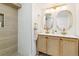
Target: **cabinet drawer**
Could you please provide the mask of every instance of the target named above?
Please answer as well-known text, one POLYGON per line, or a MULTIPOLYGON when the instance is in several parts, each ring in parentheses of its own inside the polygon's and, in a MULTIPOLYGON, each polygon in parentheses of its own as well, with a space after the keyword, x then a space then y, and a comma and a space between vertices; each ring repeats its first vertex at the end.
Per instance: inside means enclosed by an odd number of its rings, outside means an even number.
POLYGON ((60 40, 63 40, 75 42, 79 40, 75 38, 60 38, 60 40))

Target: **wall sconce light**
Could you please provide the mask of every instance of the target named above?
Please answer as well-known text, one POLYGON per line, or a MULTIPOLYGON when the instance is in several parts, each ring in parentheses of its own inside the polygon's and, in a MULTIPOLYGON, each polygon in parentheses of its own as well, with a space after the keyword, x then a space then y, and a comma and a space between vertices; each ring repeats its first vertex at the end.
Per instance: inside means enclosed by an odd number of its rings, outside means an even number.
POLYGON ((53 4, 52 7, 46 9, 52 9, 50 8, 55 9, 62 6, 67 5, 65 4, 60 4, 56 3, 58 4, 53 4))

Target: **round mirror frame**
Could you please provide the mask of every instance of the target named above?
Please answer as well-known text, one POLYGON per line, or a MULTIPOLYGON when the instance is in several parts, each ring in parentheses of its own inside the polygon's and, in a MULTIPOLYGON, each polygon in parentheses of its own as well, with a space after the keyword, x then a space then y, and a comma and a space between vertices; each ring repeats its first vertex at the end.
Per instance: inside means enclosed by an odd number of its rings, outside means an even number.
MULTIPOLYGON (((63 10, 59 12, 58 12, 56 16, 56 22, 58 19, 57 17, 60 16, 60 13, 65 12, 69 13, 69 14, 71 18, 70 19, 70 23, 69 21, 70 25, 69 24, 68 28, 65 28, 61 29, 58 24, 56 24, 57 28, 58 29, 62 31, 61 35, 62 34, 67 34, 67 32, 66 31, 70 29, 72 26, 73 21, 72 23, 73 19, 72 21, 72 13, 68 10, 63 10)), ((56 23, 58 23, 57 21, 56 23)))
POLYGON ((54 20, 52 16, 52 13, 46 13, 45 16, 44 20, 45 20, 44 28, 46 31, 46 33, 49 33, 49 31, 53 26, 54 20))

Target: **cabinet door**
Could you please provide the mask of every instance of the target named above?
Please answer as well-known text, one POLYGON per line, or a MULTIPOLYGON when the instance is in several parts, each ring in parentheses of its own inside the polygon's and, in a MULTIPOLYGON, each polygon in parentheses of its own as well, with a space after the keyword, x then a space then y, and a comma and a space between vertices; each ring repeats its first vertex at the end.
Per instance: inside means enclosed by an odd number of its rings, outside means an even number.
POLYGON ((38 36, 37 45, 37 50, 41 52, 46 53, 46 40, 45 36, 40 36, 42 35, 38 36))
POLYGON ((78 54, 78 39, 73 39, 67 38, 63 38, 61 41, 61 55, 66 56, 77 56, 78 54))
POLYGON ((49 37, 47 41, 47 54, 55 56, 58 56, 59 54, 59 38, 57 37, 49 37))

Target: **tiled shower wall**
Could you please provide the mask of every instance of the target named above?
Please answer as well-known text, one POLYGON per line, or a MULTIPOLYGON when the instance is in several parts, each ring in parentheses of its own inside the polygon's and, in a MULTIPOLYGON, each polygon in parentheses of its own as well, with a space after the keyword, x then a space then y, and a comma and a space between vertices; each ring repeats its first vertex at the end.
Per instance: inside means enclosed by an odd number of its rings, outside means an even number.
POLYGON ((18 27, 18 16, 17 18, 18 14, 18 10, 9 6, 4 4, 0 4, 0 13, 3 14, 4 14, 4 27, 2 28, 0 28, 0 55, 12 55, 17 52, 17 46, 18 34, 18 30, 17 32, 18 28, 17 25, 18 27))

